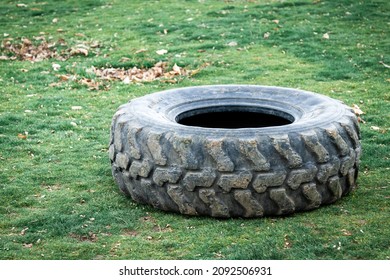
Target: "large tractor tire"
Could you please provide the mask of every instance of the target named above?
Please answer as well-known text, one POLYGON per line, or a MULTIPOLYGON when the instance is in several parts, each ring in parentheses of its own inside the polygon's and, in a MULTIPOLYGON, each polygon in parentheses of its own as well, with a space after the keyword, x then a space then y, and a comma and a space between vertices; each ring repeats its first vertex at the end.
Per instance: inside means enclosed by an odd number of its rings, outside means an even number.
POLYGON ((290 214, 299 211, 309 210, 334 202, 355 188, 361 151, 360 137, 357 119, 350 108, 338 101, 325 96, 301 90, 275 87, 240 85, 223 85, 182 88, 164 91, 144 96, 121 106, 113 117, 109 150, 113 176, 123 193, 140 203, 149 204, 160 209, 190 215, 205 215, 224 218, 233 217, 258 217, 290 214))

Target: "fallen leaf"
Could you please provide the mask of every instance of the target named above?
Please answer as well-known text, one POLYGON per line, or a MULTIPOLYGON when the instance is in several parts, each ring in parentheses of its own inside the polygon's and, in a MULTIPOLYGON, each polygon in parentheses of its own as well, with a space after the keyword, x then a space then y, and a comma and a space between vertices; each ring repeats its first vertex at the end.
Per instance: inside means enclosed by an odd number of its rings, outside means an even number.
POLYGON ((70 55, 70 56, 82 54, 86 56, 88 56, 88 50, 85 48, 79 48, 71 50, 70 55))
POLYGON ((28 38, 23 38, 22 41, 23 44, 27 46, 33 45, 32 44, 31 40, 27 39, 28 38))
POLYGON ((275 19, 271 21, 275 23, 275 24, 279 24, 279 20, 278 19, 275 19))
POLYGON ((57 23, 58 22, 58 18, 54 18, 52 21, 52 23, 57 23))
POLYGON ((135 54, 142 53, 142 52, 146 52, 148 50, 146 49, 140 49, 136 51, 135 50, 135 54))
POLYGON ((269 32, 265 32, 267 33, 264 33, 263 37, 264 39, 268 39, 270 37, 270 33, 269 32))
POLYGON ((26 231, 30 228, 27 227, 23 229, 20 233, 20 235, 25 235, 26 231))
POLYGON ((365 124, 366 123, 359 115, 358 118, 358 122, 360 123, 364 123, 365 124))
POLYGON ((28 7, 26 4, 20 3, 15 5, 18 7, 28 7))
POLYGON ((92 41, 94 42, 90 43, 90 47, 92 48, 96 48, 100 47, 100 43, 97 41, 92 41))
POLYGON ((380 127, 376 126, 371 126, 370 129, 377 131, 381 130, 380 129, 380 127))
POLYGON ((32 248, 33 246, 33 244, 31 243, 27 244, 23 244, 23 247, 26 248, 32 248))
POLYGON ((71 109, 74 110, 82 110, 83 107, 81 106, 71 106, 71 109))
POLYGON ((329 35, 330 34, 326 33, 324 34, 323 34, 322 38, 325 39, 329 39, 329 35))
POLYGON ((181 73, 181 67, 179 67, 175 62, 175 64, 172 69, 174 72, 180 75, 181 73))
POLYGON ((27 139, 27 135, 26 134, 22 134, 20 133, 16 136, 20 139, 27 139))
POLYGON ((54 71, 59 71, 59 70, 61 67, 62 66, 56 63, 54 63, 53 62, 52 67, 54 71))
POLYGON ((352 236, 352 233, 349 231, 345 229, 343 229, 341 230, 344 236, 352 236))
POLYGON ((291 248, 292 245, 290 239, 288 235, 286 235, 288 234, 284 235, 284 249, 288 249, 291 248))
POLYGON ((390 65, 386 64, 382 61, 380 61, 378 62, 384 66, 384 67, 389 68, 390 68, 390 65))
POLYGON ((168 53, 168 51, 164 49, 160 49, 162 50, 158 50, 155 52, 159 55, 163 55, 167 53, 168 53))
POLYGON ((61 81, 68 81, 69 80, 69 76, 67 75, 60 75, 57 77, 59 77, 61 81))
POLYGON ((365 113, 360 109, 358 105, 354 104, 353 105, 352 109, 357 116, 359 116, 365 113))
POLYGON ((234 47, 238 45, 238 43, 234 41, 232 41, 227 44, 227 45, 231 47, 234 47))
POLYGON ((129 75, 128 77, 127 75, 123 81, 124 84, 130 84, 131 81, 129 75))
POLYGON ((131 60, 131 59, 127 57, 123 57, 118 61, 122 62, 126 62, 131 60))

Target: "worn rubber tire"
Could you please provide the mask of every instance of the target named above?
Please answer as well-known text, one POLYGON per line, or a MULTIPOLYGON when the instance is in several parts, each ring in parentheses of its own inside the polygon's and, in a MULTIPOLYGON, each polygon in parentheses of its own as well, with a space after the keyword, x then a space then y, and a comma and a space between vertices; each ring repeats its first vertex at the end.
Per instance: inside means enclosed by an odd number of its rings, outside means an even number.
POLYGON ((109 150, 113 176, 123 193, 132 197, 135 201, 152 205, 162 210, 178 212, 189 215, 206 215, 216 217, 255 217, 281 215, 317 208, 321 205, 334 202, 355 188, 361 151, 360 137, 357 119, 351 109, 340 102, 325 96, 305 91, 285 88, 241 85, 222 85, 183 88, 154 93, 134 100, 121 106, 113 117, 109 150), (225 129, 188 126, 177 123, 180 116, 195 114, 204 111, 230 107, 241 108, 290 118, 292 123, 287 125, 256 128, 225 129))

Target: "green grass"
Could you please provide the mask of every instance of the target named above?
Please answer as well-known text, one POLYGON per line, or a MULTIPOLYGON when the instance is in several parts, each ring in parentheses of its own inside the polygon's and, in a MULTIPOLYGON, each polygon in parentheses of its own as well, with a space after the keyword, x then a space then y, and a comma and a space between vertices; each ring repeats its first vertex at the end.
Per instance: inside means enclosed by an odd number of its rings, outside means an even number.
MULTIPOLYGON (((390 2, 385 0, 369 1, 277 1, 273 0, 253 1, 88 1, 23 1, 28 7, 16 7, 18 1, 3 1, 0 11, 0 38, 13 38, 14 42, 43 35, 50 41, 65 40, 69 47, 97 41, 101 45, 87 56, 74 56, 64 62, 53 59, 33 63, 19 60, 0 61, 0 259, 390 259, 390 93, 390 69, 384 66, 390 64, 390 2), (197 85, 229 83, 272 85, 297 88, 318 92, 343 101, 349 105, 357 104, 366 114, 362 116, 366 123, 361 124, 363 153, 357 190, 335 204, 313 211, 277 218, 219 220, 205 217, 188 217, 156 210, 148 206, 140 205, 121 195, 113 180, 107 153, 111 118, 120 105, 135 97, 170 88, 197 85), (118 81, 105 82, 106 89, 92 90, 75 82, 64 82, 54 87, 49 85, 60 82, 58 75, 76 74, 80 77, 95 78, 86 70, 92 67, 150 67, 160 59, 192 70, 209 64, 196 75, 179 79, 177 85, 158 81, 141 84, 125 84, 118 81), (160 49, 168 49, 168 54, 161 56, 155 53, 160 49), (53 71, 53 62, 62 65, 58 72, 53 71), (82 106, 82 110, 72 110, 72 106, 82 106), (233 40, 238 46, 228 46, 233 40), (322 38, 326 32, 330 39, 322 38), (136 53, 140 48, 148 51, 136 53)), ((0 55, 10 55, 1 48, 0 55)))

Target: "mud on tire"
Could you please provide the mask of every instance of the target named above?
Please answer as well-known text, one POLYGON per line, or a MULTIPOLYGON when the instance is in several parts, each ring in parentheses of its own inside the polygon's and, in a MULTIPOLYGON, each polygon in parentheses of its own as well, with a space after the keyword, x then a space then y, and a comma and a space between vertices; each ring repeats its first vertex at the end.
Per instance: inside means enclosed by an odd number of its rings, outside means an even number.
POLYGON ((207 215, 215 217, 259 217, 273 215, 283 215, 316 208, 334 202, 355 188, 361 151, 359 128, 356 117, 350 109, 339 101, 317 94, 301 90, 273 87, 237 85, 223 85, 182 88, 155 93, 134 100, 121 106, 113 117, 109 150, 113 176, 123 193, 140 203, 149 204, 160 209, 190 215, 207 215))

